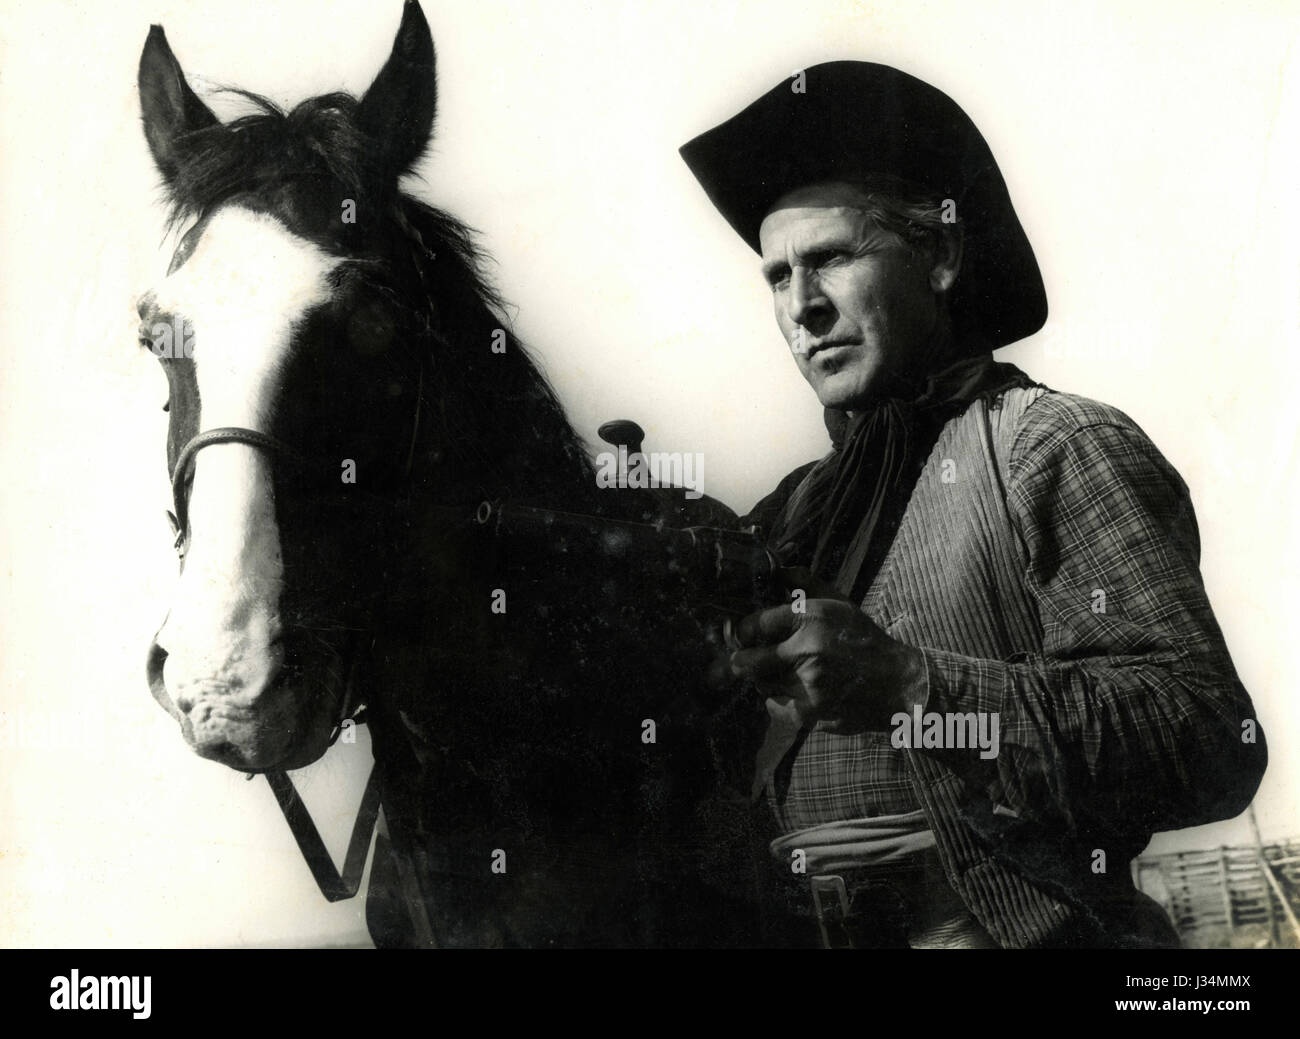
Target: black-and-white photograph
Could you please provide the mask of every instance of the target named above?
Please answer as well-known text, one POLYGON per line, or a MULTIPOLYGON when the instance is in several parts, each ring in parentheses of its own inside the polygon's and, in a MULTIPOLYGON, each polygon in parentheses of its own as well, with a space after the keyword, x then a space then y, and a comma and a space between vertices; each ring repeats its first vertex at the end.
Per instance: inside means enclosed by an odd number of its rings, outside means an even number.
MULTIPOLYGON (((1261 950, 1300 947, 1300 712, 1294 692, 1300 415, 1290 395, 1299 344, 1300 12, 1292 3, 870 3, 307 0, 14 1, 0 11, 0 424, 5 583, 0 634, 0 946, 22 949, 400 948, 1261 950)), ((111 980, 68 975, 37 996, 55 1010, 107 1009, 111 980)), ((1117 999, 1248 1000, 1230 987, 1170 991, 1156 971, 1117 988, 1117 999)), ((147 997, 126 987, 120 1008, 145 1017, 147 997)))

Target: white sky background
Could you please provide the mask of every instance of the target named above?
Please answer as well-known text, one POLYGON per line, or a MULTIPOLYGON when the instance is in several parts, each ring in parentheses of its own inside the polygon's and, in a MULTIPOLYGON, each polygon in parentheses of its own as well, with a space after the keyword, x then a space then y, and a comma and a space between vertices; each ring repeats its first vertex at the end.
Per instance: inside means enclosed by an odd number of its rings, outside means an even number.
MULTIPOLYGON (((799 67, 843 57, 892 63, 947 91, 971 114, 993 147, 1044 272, 1052 315, 1043 333, 1000 354, 1052 386, 1105 400, 1133 415, 1188 480, 1201 524, 1205 580, 1242 677, 1255 699, 1273 755, 1257 804, 1265 838, 1300 834, 1295 674, 1297 480, 1296 355, 1300 314, 1297 16, 1294 3, 964 3, 579 3, 425 0, 440 59, 439 137, 417 192, 481 229, 522 334, 545 364, 576 424, 592 441, 599 421, 630 416, 646 427, 648 450, 704 452, 705 491, 743 511, 792 468, 826 450, 819 410, 778 335, 755 258, 713 211, 675 150, 799 67)), ((136 345, 132 301, 154 271, 163 218, 138 119, 135 69, 149 24, 160 21, 191 81, 236 84, 290 103, 330 89, 364 90, 386 56, 401 13, 399 0, 55 3, 9 0, 0 12, 0 461, 4 579, 0 617, 0 944, 97 946, 365 942, 361 900, 328 907, 317 893, 265 786, 193 757, 144 685, 144 647, 164 613, 175 566, 165 521, 163 377, 136 345), (88 736, 82 748, 32 746, 36 726, 50 717, 78 718, 88 736)), ((340 858, 368 749, 340 749, 298 778, 340 858)), ((1248 842, 1243 822, 1158 837, 1156 847, 1248 842)))

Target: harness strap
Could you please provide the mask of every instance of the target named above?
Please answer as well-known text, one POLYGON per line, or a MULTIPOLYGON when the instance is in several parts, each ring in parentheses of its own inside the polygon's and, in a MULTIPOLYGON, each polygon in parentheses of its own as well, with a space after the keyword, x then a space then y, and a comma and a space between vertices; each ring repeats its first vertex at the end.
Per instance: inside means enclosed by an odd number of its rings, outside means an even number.
POLYGON ((354 897, 358 892, 380 807, 380 791, 377 769, 372 767, 353 828, 341 874, 337 869, 307 809, 287 773, 280 770, 269 771, 265 774, 299 849, 324 897, 331 903, 354 897))
MULTIPOLYGON (((353 828, 341 874, 336 867, 307 808, 286 772, 279 769, 265 773, 284 817, 323 896, 331 902, 353 898, 358 892, 380 808, 380 786, 376 768, 372 767, 353 828)), ((183 559, 188 535, 188 505, 185 482, 198 452, 208 446, 224 443, 238 443, 257 448, 277 458, 301 466, 310 467, 313 461, 281 440, 259 431, 240 427, 217 427, 199 433, 189 440, 178 454, 171 476, 175 513, 167 512, 175 537, 174 547, 183 559)), ((345 691, 340 720, 330 741, 331 746, 340 733, 342 722, 349 719, 357 723, 363 721, 364 707, 353 711, 352 694, 353 680, 351 675, 345 691)), ((418 401, 411 446, 407 459, 408 474, 413 459, 419 412, 418 401)), ((420 372, 419 397, 423 392, 423 365, 420 372)))
POLYGON ((239 427, 217 427, 198 434, 185 445, 178 456, 171 475, 175 513, 173 522, 178 538, 178 545, 188 532, 188 501, 183 489, 189 469, 199 451, 207 446, 223 443, 239 443, 259 448, 267 453, 301 465, 309 464, 305 457, 283 442, 260 431, 239 427))

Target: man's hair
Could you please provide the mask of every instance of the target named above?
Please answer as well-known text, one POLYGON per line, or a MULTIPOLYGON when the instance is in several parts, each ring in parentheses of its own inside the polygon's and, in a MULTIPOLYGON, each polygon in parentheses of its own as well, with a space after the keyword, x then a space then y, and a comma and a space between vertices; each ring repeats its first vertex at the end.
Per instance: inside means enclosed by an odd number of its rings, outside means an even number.
POLYGON ((947 237, 965 230, 959 215, 949 206, 949 222, 943 219, 945 198, 939 194, 922 188, 902 178, 882 174, 847 180, 863 197, 862 208, 882 230, 896 235, 915 254, 928 255, 937 251, 947 237))

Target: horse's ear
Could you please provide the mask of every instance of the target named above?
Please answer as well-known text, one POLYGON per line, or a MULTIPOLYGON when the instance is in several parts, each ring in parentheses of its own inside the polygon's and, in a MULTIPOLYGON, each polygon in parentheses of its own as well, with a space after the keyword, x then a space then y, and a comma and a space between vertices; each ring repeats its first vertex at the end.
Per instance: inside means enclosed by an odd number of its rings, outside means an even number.
POLYGON ((162 26, 152 25, 140 59, 138 80, 145 137, 156 164, 165 181, 171 183, 180 165, 180 145, 185 135, 219 122, 216 117, 189 87, 182 70, 168 44, 162 26))
POLYGON ((417 0, 406 0, 402 19, 390 56, 361 101, 358 116, 361 126, 379 150, 383 169, 394 175, 408 172, 424 152, 430 140, 436 108, 436 66, 434 46, 429 27, 417 0))

